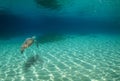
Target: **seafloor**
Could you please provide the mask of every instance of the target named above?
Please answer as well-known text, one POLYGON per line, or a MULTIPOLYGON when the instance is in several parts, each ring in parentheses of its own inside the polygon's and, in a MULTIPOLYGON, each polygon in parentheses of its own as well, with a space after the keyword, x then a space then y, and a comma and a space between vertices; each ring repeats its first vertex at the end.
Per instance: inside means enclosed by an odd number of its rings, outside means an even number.
POLYGON ((20 52, 20 47, 26 36, 13 38, 8 40, 0 40, 0 81, 119 81, 120 79, 120 36, 112 36, 100 34, 93 34, 89 35, 65 35, 49 38, 47 39, 43 37, 43 38, 39 39, 39 47, 35 47, 37 46, 35 44, 29 48, 25 50, 25 51, 22 55, 20 52))

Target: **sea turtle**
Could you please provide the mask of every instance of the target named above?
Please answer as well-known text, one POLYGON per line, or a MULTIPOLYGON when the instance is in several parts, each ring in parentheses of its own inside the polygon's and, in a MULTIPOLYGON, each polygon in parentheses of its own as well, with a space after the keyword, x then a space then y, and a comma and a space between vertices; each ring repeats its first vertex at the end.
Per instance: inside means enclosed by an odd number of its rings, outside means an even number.
POLYGON ((20 50, 21 52, 22 53, 23 53, 25 49, 29 47, 35 42, 35 38, 37 37, 34 36, 30 38, 27 38, 22 45, 20 50))

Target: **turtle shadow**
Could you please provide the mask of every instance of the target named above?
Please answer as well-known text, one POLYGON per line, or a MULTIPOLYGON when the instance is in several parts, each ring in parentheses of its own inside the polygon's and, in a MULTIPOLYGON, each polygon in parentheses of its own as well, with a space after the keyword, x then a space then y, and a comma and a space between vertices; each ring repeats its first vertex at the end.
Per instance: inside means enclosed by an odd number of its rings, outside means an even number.
POLYGON ((29 70, 30 68, 31 67, 37 64, 38 64, 42 65, 44 62, 42 58, 38 55, 34 55, 34 56, 28 58, 26 62, 24 64, 23 68, 25 72, 29 70))

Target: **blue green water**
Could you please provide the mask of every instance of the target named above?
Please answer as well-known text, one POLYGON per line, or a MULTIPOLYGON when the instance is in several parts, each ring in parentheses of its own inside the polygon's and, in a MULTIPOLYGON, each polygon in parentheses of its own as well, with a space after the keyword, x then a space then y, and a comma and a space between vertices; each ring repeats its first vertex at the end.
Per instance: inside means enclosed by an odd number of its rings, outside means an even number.
POLYGON ((0 0, 0 81, 120 81, 120 0, 0 0), (24 50, 23 55, 21 52, 21 47, 26 39, 33 36, 37 36, 33 44, 29 47, 24 50))

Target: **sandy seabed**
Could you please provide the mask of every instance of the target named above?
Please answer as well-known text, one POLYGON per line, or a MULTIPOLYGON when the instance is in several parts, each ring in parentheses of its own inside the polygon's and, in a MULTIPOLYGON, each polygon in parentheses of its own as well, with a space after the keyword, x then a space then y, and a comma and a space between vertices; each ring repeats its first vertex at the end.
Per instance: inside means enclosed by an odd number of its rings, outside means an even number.
POLYGON ((14 38, 9 40, 0 40, 0 81, 119 81, 120 79, 120 36, 111 36, 99 34, 95 35, 90 34, 92 35, 64 35, 59 37, 59 36, 55 39, 54 40, 46 41, 39 43, 38 49, 34 43, 29 49, 28 47, 22 55, 20 52, 20 47, 26 36, 14 38))

